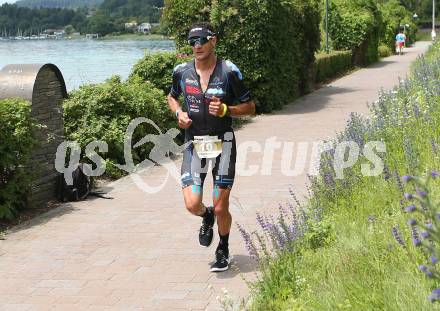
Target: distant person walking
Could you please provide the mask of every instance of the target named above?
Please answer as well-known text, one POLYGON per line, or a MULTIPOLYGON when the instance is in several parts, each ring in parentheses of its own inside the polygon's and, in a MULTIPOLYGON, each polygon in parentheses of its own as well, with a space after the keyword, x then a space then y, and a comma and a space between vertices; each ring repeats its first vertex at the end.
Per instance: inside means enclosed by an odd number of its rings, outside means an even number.
POLYGON ((406 39, 406 35, 402 32, 404 31, 400 30, 399 34, 396 35, 396 51, 399 55, 403 55, 403 49, 405 45, 406 39))

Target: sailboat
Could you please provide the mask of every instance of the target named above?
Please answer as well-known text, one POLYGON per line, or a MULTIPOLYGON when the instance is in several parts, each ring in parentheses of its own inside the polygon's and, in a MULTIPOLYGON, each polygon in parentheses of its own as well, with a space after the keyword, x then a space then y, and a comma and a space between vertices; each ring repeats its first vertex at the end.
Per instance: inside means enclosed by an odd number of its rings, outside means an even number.
POLYGON ((15 40, 23 40, 23 32, 19 29, 21 28, 18 28, 17 35, 15 38, 15 40))

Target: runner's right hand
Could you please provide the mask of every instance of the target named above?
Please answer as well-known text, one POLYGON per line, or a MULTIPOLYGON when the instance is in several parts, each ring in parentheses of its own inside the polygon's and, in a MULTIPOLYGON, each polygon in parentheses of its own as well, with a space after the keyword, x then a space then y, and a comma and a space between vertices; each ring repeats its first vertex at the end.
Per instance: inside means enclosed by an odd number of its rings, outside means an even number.
POLYGON ((191 126, 192 122, 192 120, 188 117, 188 113, 186 112, 181 111, 178 115, 178 124, 180 128, 185 129, 189 128, 191 126))

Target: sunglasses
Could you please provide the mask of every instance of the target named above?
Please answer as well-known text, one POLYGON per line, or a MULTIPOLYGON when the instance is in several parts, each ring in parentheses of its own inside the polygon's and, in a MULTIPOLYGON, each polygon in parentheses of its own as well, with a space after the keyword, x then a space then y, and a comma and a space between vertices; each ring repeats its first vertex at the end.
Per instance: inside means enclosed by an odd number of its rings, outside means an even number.
POLYGON ((188 42, 191 47, 193 47, 197 44, 200 44, 198 45, 202 46, 211 40, 213 38, 210 36, 206 37, 202 37, 189 39, 188 42))

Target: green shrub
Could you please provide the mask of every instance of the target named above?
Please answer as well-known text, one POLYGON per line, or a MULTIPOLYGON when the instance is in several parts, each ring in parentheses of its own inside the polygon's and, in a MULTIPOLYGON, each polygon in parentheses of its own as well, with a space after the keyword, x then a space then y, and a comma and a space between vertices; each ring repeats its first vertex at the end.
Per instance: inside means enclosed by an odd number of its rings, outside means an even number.
POLYGON ((382 16, 374 0, 336 0, 331 2, 330 9, 330 13, 329 34, 332 40, 333 48, 337 50, 353 50, 354 65, 366 65, 378 60, 378 49, 381 26, 382 26, 382 16))
MULTIPOLYGON (((64 103, 65 131, 66 137, 72 141, 77 141, 83 150, 87 144, 95 140, 105 141, 108 145, 108 152, 101 155, 107 162, 107 174, 111 177, 123 176, 124 172, 116 168, 114 164, 125 164, 124 153, 124 134, 130 122, 137 117, 146 117, 155 122, 163 132, 170 128, 175 126, 175 119, 169 111, 164 93, 160 90, 154 87, 151 83, 142 81, 138 78, 133 77, 131 81, 121 82, 120 76, 113 76, 105 82, 100 84, 83 86, 78 90, 71 93, 69 97, 64 103)), ((147 157, 152 146, 151 144, 147 144, 132 150, 133 160, 136 165, 147 157)), ((136 143, 148 133, 159 134, 153 127, 144 124, 137 127, 132 139, 132 144, 136 143)))
POLYGON ((406 35, 408 39, 406 42, 406 46, 408 47, 414 44, 417 40, 417 36, 418 28, 416 24, 412 22, 408 22, 409 18, 407 17, 403 22, 407 24, 411 26, 410 27, 406 29, 406 35))
POLYGON ((164 3, 165 7, 162 20, 168 30, 168 34, 175 37, 176 44, 179 48, 186 44, 188 32, 192 24, 196 22, 205 22, 210 20, 210 14, 211 0, 165 0, 164 3))
POLYGON ((20 99, 9 99, 7 100, 0 100, 0 219, 4 218, 9 219, 13 218, 18 210, 26 206, 26 194, 28 193, 32 179, 29 171, 27 167, 32 149, 37 145, 32 133, 36 127, 36 123, 31 120, 31 107, 29 103, 20 99))
POLYGON ((322 53, 317 54, 315 64, 315 69, 314 82, 321 82, 327 79, 334 77, 347 71, 352 67, 352 55, 351 51, 332 51, 330 54, 322 53))
POLYGON ((157 88, 161 89, 166 94, 168 94, 170 90, 172 82, 172 75, 174 67, 177 65, 187 61, 190 59, 181 54, 177 54, 173 52, 164 52, 162 53, 148 53, 134 65, 129 80, 131 80, 136 77, 140 77, 144 81, 150 82, 157 88))
POLYGON ((390 47, 386 45, 382 44, 381 44, 378 49, 379 57, 386 57, 390 56, 394 54, 390 47))
POLYGON ((176 42, 179 48, 185 44, 187 33, 192 22, 208 20, 214 25, 219 36, 217 52, 220 57, 231 60, 242 70, 245 81, 252 93, 259 112, 267 112, 280 107, 307 91, 311 67, 314 61, 314 54, 319 46, 320 38, 319 26, 320 16, 318 1, 313 0, 305 2, 301 0, 276 1, 244 0, 217 0, 213 1, 191 0, 175 0, 166 3, 165 15, 170 27, 171 34, 176 36, 176 42), (206 17, 209 11, 211 16, 206 17))
POLYGON ((420 31, 419 29, 416 35, 416 41, 430 41, 432 40, 431 33, 431 29, 421 29, 420 31))

